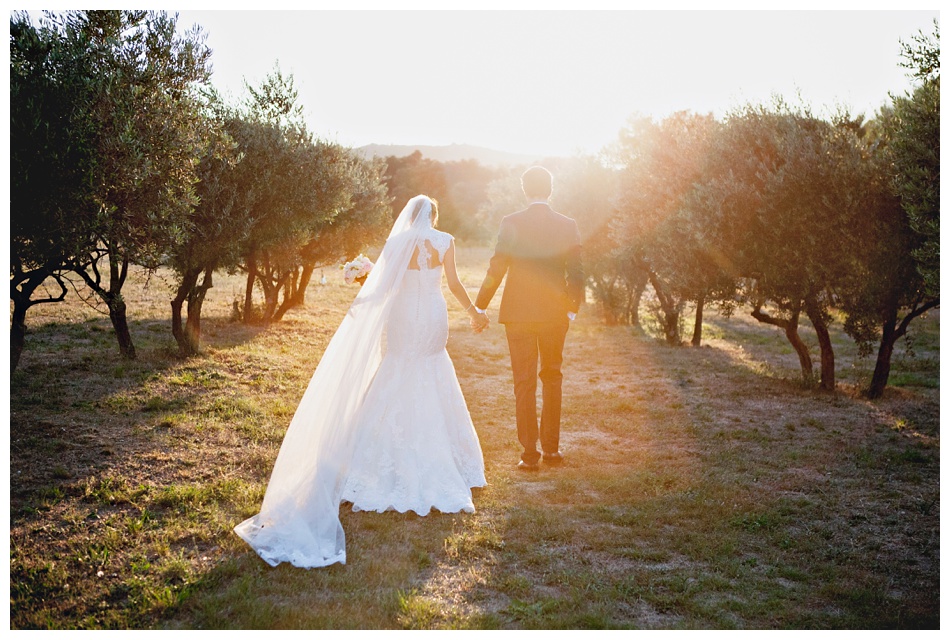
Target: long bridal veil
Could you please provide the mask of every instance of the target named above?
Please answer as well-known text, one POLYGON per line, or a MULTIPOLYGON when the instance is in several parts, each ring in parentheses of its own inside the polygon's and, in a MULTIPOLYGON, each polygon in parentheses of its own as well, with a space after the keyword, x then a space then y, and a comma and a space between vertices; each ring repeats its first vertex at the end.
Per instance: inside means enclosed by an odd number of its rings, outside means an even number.
POLYGON ((259 513, 233 528, 272 567, 284 561, 305 569, 345 562, 345 537, 339 518, 339 509, 348 467, 358 436, 359 415, 365 395, 380 365, 382 338, 389 310, 400 285, 419 237, 431 227, 431 201, 425 196, 416 196, 409 201, 396 220, 377 262, 328 345, 300 402, 282 443, 259 513))

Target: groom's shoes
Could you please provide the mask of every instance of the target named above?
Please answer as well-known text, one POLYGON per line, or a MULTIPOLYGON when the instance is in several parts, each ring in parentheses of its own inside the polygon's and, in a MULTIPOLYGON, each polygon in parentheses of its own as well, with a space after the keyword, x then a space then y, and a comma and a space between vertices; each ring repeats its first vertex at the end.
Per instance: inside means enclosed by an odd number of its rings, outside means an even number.
POLYGON ((539 471, 539 465, 537 462, 531 463, 525 462, 524 460, 520 460, 516 468, 520 471, 539 471))
POLYGON ((546 464, 551 465, 560 465, 563 461, 563 457, 559 451, 552 453, 544 453, 542 457, 542 461, 546 464))

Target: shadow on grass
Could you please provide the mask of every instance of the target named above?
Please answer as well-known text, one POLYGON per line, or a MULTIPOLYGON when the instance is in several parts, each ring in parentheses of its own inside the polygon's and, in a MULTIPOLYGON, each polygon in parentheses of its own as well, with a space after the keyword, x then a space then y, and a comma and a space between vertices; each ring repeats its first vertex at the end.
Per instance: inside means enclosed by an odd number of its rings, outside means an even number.
MULTIPOLYGON (((211 323, 210 357, 181 362, 166 358, 160 350, 173 345, 166 323, 139 324, 143 363, 123 363, 100 355, 115 345, 105 329, 71 337, 90 344, 59 351, 50 337, 43 353, 52 371, 28 370, 54 384, 69 380, 62 405, 19 403, 13 424, 40 427, 30 447, 43 455, 14 455, 13 470, 35 474, 29 505, 43 514, 18 513, 11 564, 13 626, 85 626, 197 628, 844 628, 936 626, 938 619, 939 443, 922 437, 938 433, 937 399, 899 388, 873 404, 846 388, 834 395, 803 389, 775 355, 780 346, 767 341, 757 349, 731 334, 713 347, 677 348, 583 319, 572 327, 565 358, 564 467, 528 477, 512 468, 517 457, 510 375, 503 329, 476 336, 459 331, 465 317, 450 310, 450 351, 484 448, 489 486, 475 496, 477 514, 411 515, 342 512, 350 563, 325 569, 269 568, 229 528, 258 507, 286 415, 272 408, 282 397, 292 413, 296 386, 307 376, 296 331, 327 332, 329 325, 300 325, 273 336, 244 335, 240 326, 211 323), (76 475, 102 474, 86 496, 68 494, 75 483, 68 457, 89 453, 76 475), (175 423, 180 415, 203 411, 226 425, 216 434, 175 423), (281 391, 282 350, 300 369, 281 391), (262 444, 248 430, 269 415, 271 424, 262 444), (86 377, 92 386, 119 385, 119 393, 81 388, 86 377), (149 484, 167 459, 166 484, 149 484), (116 480, 102 473, 115 464, 127 465, 116 480), (64 492, 78 504, 61 509, 64 492), (257 394, 268 415, 253 405, 257 394)), ((29 390, 42 400, 43 386, 29 390)))
POLYGON ((125 360, 119 355, 109 318, 95 318, 75 323, 47 322, 30 331, 20 365, 11 377, 10 392, 11 422, 11 510, 20 514, 38 485, 72 483, 119 464, 156 446, 142 434, 151 427, 166 428, 172 425, 160 417, 168 413, 188 414, 211 387, 225 383, 207 359, 216 352, 226 351, 254 340, 266 327, 240 325, 218 316, 204 319, 202 353, 189 359, 179 356, 168 322, 132 321, 129 326, 137 349, 137 359, 125 360), (175 383, 152 393, 147 389, 168 379, 175 383))
POLYGON ((419 622, 412 584, 419 585, 446 556, 446 543, 464 520, 473 517, 466 514, 444 514, 434 511, 423 518, 411 513, 353 513, 345 503, 341 508, 341 520, 347 536, 347 563, 312 569, 301 569, 284 563, 272 568, 241 542, 239 551, 199 577, 197 581, 164 616, 163 628, 182 628, 182 619, 192 628, 237 629, 376 629, 411 628, 419 622))

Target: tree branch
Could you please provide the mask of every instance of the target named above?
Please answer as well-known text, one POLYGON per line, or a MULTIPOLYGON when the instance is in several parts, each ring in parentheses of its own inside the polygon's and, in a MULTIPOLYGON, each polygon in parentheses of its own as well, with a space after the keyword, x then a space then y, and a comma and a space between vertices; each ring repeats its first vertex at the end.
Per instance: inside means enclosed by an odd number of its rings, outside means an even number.
POLYGON ((751 313, 753 318, 760 322, 785 329, 789 326, 789 320, 774 317, 769 315, 761 310, 761 304, 756 304, 751 313))
POLYGON ((59 295, 54 297, 50 294, 47 298, 35 299, 29 300, 29 306, 46 303, 59 302, 63 300, 67 294, 68 290, 62 280, 62 274, 54 274, 49 275, 59 286, 61 291, 59 295))
POLYGON ((902 320, 894 335, 898 338, 902 337, 906 332, 911 321, 922 314, 931 309, 939 306, 939 298, 935 298, 922 306, 920 308, 914 309, 902 320))

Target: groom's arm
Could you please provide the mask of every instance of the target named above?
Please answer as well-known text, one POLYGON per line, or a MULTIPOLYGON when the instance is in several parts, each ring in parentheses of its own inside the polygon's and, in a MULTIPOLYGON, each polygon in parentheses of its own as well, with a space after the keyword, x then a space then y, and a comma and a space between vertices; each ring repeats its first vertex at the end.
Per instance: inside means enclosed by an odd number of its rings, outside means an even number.
POLYGON ((491 259, 487 273, 476 298, 475 305, 478 309, 486 309, 501 283, 510 265, 511 255, 509 247, 510 230, 503 220, 500 229, 495 251, 491 259))
POLYGON ((566 263, 566 276, 568 288, 568 293, 571 305, 571 312, 577 313, 581 304, 585 298, 586 279, 583 269, 581 258, 581 243, 579 231, 575 222, 573 232, 575 237, 574 242, 568 252, 566 263))

